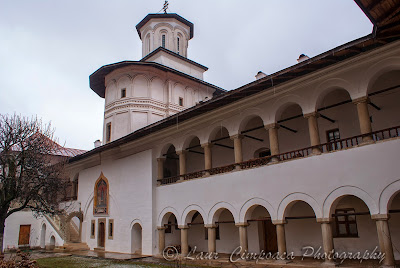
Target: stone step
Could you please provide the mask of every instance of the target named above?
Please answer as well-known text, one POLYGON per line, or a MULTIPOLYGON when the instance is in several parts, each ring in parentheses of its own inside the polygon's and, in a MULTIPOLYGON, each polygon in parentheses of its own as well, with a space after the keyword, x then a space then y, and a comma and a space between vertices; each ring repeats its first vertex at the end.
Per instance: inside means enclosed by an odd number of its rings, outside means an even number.
POLYGON ((63 248, 64 251, 80 251, 89 250, 89 248, 87 244, 85 243, 66 243, 68 244, 64 244, 62 248, 63 248))

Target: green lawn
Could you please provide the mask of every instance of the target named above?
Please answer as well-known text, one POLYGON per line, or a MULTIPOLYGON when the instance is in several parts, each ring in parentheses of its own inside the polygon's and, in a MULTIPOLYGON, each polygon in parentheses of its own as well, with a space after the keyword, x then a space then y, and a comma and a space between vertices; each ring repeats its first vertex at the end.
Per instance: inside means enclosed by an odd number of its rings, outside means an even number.
POLYGON ((147 265, 138 264, 128 261, 109 260, 89 258, 70 256, 72 257, 57 257, 37 259, 37 263, 40 268, 81 268, 104 267, 112 267, 117 268, 134 267, 138 268, 155 267, 164 267, 166 266, 151 265, 145 264, 147 265))

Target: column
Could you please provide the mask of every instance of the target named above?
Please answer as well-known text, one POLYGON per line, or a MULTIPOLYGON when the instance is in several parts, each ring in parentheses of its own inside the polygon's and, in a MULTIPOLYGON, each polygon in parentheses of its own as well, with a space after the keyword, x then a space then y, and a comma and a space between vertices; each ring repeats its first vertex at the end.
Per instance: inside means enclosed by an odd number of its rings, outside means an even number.
POLYGON ((210 143, 206 143, 201 145, 204 150, 205 164, 205 169, 207 170, 212 168, 212 150, 211 152, 212 144, 210 143))
POLYGON ((241 254, 247 252, 248 250, 248 240, 247 229, 248 223, 240 223, 235 225, 239 228, 239 230, 240 246, 242 247, 241 254))
POLYGON ((159 238, 158 245, 159 249, 159 253, 162 257, 163 253, 163 252, 165 248, 165 231, 166 227, 157 227, 158 231, 159 238))
POLYGON ((391 238, 390 230, 388 225, 389 215, 385 214, 378 214, 376 215, 372 215, 372 219, 376 220, 378 238, 380 247, 380 251, 385 254, 385 257, 382 263, 384 267, 395 267, 395 263, 392 243, 391 238))
MULTIPOLYGON (((360 126, 361 134, 367 134, 371 132, 372 132, 372 130, 370 118, 368 108, 368 104, 369 100, 368 97, 364 97, 353 100, 353 103, 356 105, 358 114, 359 122, 360 126)), ((373 140, 371 135, 365 135, 367 136, 363 136, 363 142, 369 142, 373 140)))
POLYGON ((278 252, 280 257, 285 257, 286 255, 287 250, 286 246, 285 229, 285 224, 288 223, 284 220, 276 220, 278 221, 273 221, 273 224, 276 225, 277 239, 278 248, 278 252))
POLYGON ((325 255, 327 256, 325 260, 325 264, 334 264, 334 262, 332 258, 333 256, 334 245, 333 240, 332 229, 330 219, 317 219, 317 221, 321 223, 323 245, 323 247, 325 255))
MULTIPOLYGON (((278 132, 279 125, 275 123, 267 125, 264 127, 268 130, 269 134, 269 141, 271 153, 272 156, 278 155, 280 153, 279 149, 278 132)), ((274 161, 278 161, 278 158, 274 157, 271 159, 274 161)))
MULTIPOLYGON (((230 137, 234 142, 234 151, 235 163, 237 164, 243 162, 242 145, 242 143, 243 135, 238 134, 230 137)), ((238 165, 237 167, 239 167, 238 165)))
POLYGON ((216 253, 216 225, 205 225, 208 231, 208 252, 211 253, 216 253))
POLYGON ((183 151, 177 151, 177 153, 179 157, 179 175, 183 175, 187 173, 186 170, 186 151, 182 150, 183 151))
POLYGON ((309 132, 311 145, 313 148, 312 150, 315 155, 321 154, 321 150, 319 146, 320 144, 320 139, 318 125, 317 119, 318 115, 315 111, 314 113, 310 113, 303 116, 308 120, 309 132))
POLYGON ((181 233, 181 253, 183 256, 187 256, 189 251, 188 242, 188 226, 179 226, 181 233))
POLYGON ((157 178, 158 180, 163 179, 164 175, 164 166, 165 158, 157 158, 158 168, 158 173, 157 178))

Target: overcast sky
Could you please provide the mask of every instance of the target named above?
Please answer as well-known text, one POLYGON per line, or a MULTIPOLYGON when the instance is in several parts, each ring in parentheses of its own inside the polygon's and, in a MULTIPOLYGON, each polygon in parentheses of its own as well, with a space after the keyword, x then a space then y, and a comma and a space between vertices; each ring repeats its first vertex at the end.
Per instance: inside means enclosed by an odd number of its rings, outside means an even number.
MULTIPOLYGON (((149 13, 156 13, 162 8, 163 0, 8 0, 0 0, 0 113, 5 114, 17 113, 26 116, 36 115, 46 122, 51 121, 61 144, 75 148, 92 149, 94 140, 102 138, 104 100, 96 95, 89 87, 89 75, 104 65, 125 60, 141 60, 141 42, 134 27, 149 13)), ((253 81, 256 73, 260 70, 269 74, 295 64, 299 55, 303 53, 311 57, 372 32, 372 25, 359 8, 352 0, 217 0, 170 0, 169 12, 178 14, 194 23, 194 38, 189 42, 188 58, 210 68, 205 74, 205 80, 227 90, 231 90, 253 81)))

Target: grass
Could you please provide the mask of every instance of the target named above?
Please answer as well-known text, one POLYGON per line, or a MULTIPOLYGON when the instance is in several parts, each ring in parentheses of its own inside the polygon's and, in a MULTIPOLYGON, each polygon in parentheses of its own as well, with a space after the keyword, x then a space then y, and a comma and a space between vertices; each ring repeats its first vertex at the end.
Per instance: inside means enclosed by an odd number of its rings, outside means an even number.
POLYGON ((112 260, 99 259, 80 257, 76 257, 73 256, 69 257, 60 257, 42 258, 37 260, 37 263, 40 268, 76 268, 109 267, 117 268, 134 267, 138 268, 155 267, 161 267, 163 266, 151 265, 147 265, 139 264, 128 261, 112 260))

